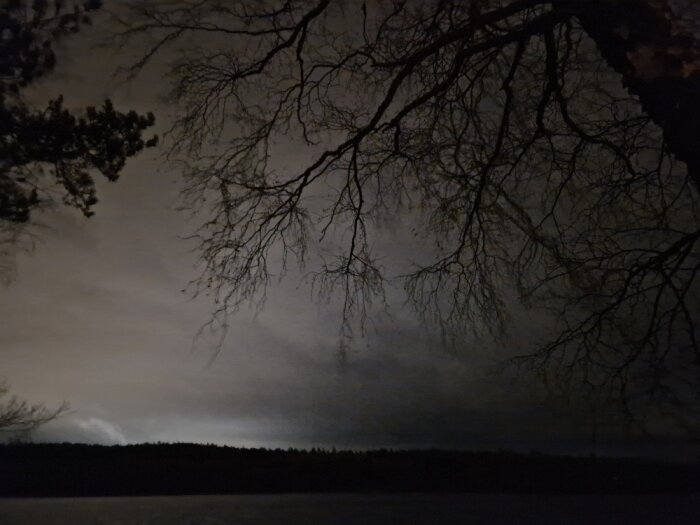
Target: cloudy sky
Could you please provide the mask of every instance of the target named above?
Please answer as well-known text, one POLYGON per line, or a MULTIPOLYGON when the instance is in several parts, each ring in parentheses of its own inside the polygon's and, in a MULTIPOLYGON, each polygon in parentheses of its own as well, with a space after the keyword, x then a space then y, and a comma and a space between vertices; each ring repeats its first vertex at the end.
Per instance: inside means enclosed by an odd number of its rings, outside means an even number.
MULTIPOLYGON (((34 230, 38 238, 33 254, 18 254, 18 274, 12 285, 0 291, 0 373, 19 397, 53 406, 67 400, 72 408, 68 414, 38 431, 35 439, 119 443, 161 440, 207 442, 244 446, 411 447, 507 448, 586 452, 612 450, 619 453, 664 450, 674 442, 631 440, 625 437, 591 439, 593 432, 588 415, 548 402, 544 395, 494 372, 494 364, 511 350, 484 341, 466 340, 457 348, 443 346, 439 336, 422 326, 408 310, 397 308, 370 327, 366 338, 356 340, 346 362, 339 362, 337 304, 314 301, 307 284, 294 276, 271 288, 266 306, 260 313, 244 309, 234 318, 220 352, 214 358, 215 336, 193 338, 213 310, 210 297, 194 298, 183 289, 196 275, 196 253, 184 237, 197 224, 178 210, 180 184, 177 170, 163 161, 160 151, 149 151, 129 162, 118 184, 99 182, 96 215, 88 220, 71 210, 59 210, 36 216, 44 226, 34 230)), ((100 30, 99 23, 67 43, 59 55, 59 70, 31 93, 37 103, 62 92, 69 106, 80 107, 112 97, 118 109, 154 110, 161 130, 168 124, 168 109, 157 98, 166 89, 157 67, 129 86, 112 79, 113 68, 126 59, 109 50, 92 47, 100 30)))

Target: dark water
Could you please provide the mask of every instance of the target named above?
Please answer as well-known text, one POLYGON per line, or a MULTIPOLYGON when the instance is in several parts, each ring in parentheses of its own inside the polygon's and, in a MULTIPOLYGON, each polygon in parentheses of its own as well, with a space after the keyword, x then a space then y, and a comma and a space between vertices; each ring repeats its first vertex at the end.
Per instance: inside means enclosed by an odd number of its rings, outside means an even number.
POLYGON ((629 524, 700 524, 700 495, 601 496, 501 495, 428 495, 424 494, 362 495, 345 494, 335 495, 304 494, 300 495, 258 495, 39 499, 0 499, 0 525, 219 525, 223 524, 266 525, 331 524, 335 525, 420 524, 518 525, 571 524, 629 524))

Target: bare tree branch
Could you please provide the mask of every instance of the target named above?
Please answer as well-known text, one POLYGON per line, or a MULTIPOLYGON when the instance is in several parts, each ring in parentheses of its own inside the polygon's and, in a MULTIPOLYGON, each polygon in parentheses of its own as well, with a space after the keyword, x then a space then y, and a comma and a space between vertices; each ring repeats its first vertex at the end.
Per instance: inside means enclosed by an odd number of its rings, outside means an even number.
MULTIPOLYGON (((272 275, 281 276, 292 258, 303 265, 314 259, 313 278, 322 294, 343 293, 345 327, 354 316, 365 318, 373 301, 384 302, 385 286, 396 283, 381 263, 382 251, 375 241, 381 216, 417 217, 415 235, 427 245, 400 279, 410 301, 427 321, 499 334, 506 328, 513 291, 525 305, 555 312, 557 333, 517 359, 564 389, 583 387, 630 407, 642 399, 697 392, 698 331, 698 187, 680 161, 688 161, 670 127, 639 87, 642 73, 627 71, 623 80, 606 41, 632 19, 609 3, 530 0, 467 2, 378 2, 353 5, 340 2, 205 2, 138 3, 116 41, 148 34, 157 53, 177 41, 198 42, 198 49, 176 51, 171 99, 180 109, 171 133, 174 155, 183 154, 189 206, 207 217, 198 233, 203 265, 198 290, 214 289, 217 302, 214 323, 246 301, 262 300, 272 275), (304 152, 305 162, 281 168, 279 159, 286 143, 304 152), (606 20, 605 30, 592 28, 596 10, 618 20, 606 20), (307 256, 310 246, 320 247, 323 258, 307 256), (278 257, 282 267, 271 270, 278 257)), ((154 54, 149 50, 133 71, 143 68, 154 54)), ((683 50, 688 61, 694 56, 689 43, 683 50)), ((650 2, 645 14, 657 17, 650 2)))

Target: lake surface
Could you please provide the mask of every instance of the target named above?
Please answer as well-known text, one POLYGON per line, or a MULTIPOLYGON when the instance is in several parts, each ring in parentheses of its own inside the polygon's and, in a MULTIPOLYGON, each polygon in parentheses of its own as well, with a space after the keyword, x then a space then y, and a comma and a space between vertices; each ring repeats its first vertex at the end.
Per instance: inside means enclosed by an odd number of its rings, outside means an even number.
POLYGON ((276 525, 321 524, 344 525, 458 524, 481 525, 608 524, 623 525, 629 523, 637 525, 682 524, 695 525, 700 522, 700 494, 681 495, 565 496, 539 495, 457 494, 451 495, 407 494, 372 495, 352 494, 294 494, 290 495, 248 495, 102 498, 0 499, 0 525, 219 525, 224 524, 247 525, 276 525))

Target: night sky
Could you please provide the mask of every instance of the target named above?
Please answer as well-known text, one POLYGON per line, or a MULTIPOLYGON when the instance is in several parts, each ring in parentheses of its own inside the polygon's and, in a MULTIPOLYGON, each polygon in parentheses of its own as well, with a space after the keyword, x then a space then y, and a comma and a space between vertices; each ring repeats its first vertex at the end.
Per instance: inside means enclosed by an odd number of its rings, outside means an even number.
MULTIPOLYGON (((231 319, 228 334, 217 354, 215 333, 194 337, 213 309, 210 297, 193 298, 186 284, 197 276, 195 246, 184 238, 198 223, 179 209, 181 184, 176 167, 166 164, 162 150, 149 150, 130 161, 116 185, 99 180, 96 216, 86 220, 76 210, 60 209, 35 215, 37 244, 32 254, 19 253, 16 280, 0 292, 0 370, 15 395, 53 407, 66 400, 71 412, 35 432, 34 440, 127 443, 146 441, 192 441, 244 446, 428 447, 537 449, 552 452, 612 452, 620 454, 694 454, 693 448, 671 435, 644 440, 613 429, 593 436, 590 416, 581 408, 561 406, 529 383, 498 374, 496 363, 517 351, 547 321, 513 310, 512 338, 501 342, 466 337, 457 344, 444 344, 440 334, 423 325, 403 303, 401 294, 390 290, 391 315, 377 316, 364 337, 357 336, 345 361, 338 354, 339 302, 316 300, 308 282, 293 270, 283 282, 271 285, 264 310, 242 309, 231 319)), ((170 109, 159 98, 166 88, 157 64, 128 85, 111 76, 117 66, 128 62, 131 50, 116 51, 95 46, 107 16, 102 12, 93 25, 65 42, 59 51, 57 71, 31 89, 31 99, 38 104, 62 92, 68 106, 78 108, 111 97, 120 110, 154 111, 159 132, 167 128, 170 109)), ((414 248, 396 239, 390 225, 386 240, 392 239, 397 260, 414 248)), ((274 159, 282 165, 295 159, 274 159)))

